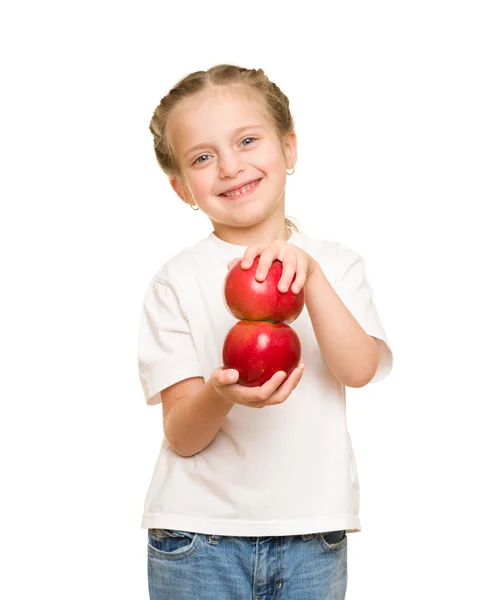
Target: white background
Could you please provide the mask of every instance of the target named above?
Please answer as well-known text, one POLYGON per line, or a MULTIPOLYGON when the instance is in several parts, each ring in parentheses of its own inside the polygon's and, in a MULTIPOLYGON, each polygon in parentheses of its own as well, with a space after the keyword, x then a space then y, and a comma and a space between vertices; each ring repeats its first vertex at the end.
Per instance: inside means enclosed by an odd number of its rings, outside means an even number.
POLYGON ((155 272, 170 256, 212 231, 206 215, 191 210, 176 196, 155 161, 148 123, 162 96, 185 74, 223 62, 262 69, 289 97, 298 135, 299 156, 295 174, 287 179, 287 212, 308 235, 345 243, 364 256, 374 299, 394 353, 394 371, 382 382, 347 391, 348 418, 360 479, 362 533, 349 535, 349 599, 479 598, 478 564, 479 448, 477 427, 479 395, 479 172, 480 160, 479 20, 474 1, 262 2, 48 2, 18 2, 2 9, 0 38, 2 61, 1 130, 1 366, 1 561, 0 596, 9 600, 39 597, 51 599, 147 599, 146 531, 139 528, 143 504, 162 438, 162 408, 146 406, 137 372, 137 335, 144 293, 155 272))

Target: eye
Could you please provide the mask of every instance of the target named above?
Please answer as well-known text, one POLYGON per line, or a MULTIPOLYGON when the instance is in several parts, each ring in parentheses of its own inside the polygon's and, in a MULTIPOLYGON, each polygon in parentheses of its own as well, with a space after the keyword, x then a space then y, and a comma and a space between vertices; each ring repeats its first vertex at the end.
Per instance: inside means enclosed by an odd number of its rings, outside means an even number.
MULTIPOLYGON (((257 138, 252 137, 248 137, 246 138, 242 141, 242 145, 245 141, 250 140, 254 140, 254 142, 257 138)), ((250 145, 252 144, 248 144, 246 145, 250 145)))
POLYGON ((202 155, 196 159, 193 164, 196 164, 197 162, 202 163, 207 161, 200 161, 200 159, 209 156, 207 155, 202 155))

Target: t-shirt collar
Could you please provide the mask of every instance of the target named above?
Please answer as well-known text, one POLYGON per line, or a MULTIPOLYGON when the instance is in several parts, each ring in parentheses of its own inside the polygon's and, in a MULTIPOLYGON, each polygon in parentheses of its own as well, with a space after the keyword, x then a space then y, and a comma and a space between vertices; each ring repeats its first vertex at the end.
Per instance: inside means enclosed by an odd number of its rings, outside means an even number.
MULTIPOLYGON (((209 240, 217 246, 226 250, 239 253, 244 253, 248 246, 233 244, 223 240, 215 235, 214 231, 212 231, 207 238, 209 240)), ((295 230, 289 228, 291 234, 287 241, 290 243, 295 242, 298 234, 295 230)))

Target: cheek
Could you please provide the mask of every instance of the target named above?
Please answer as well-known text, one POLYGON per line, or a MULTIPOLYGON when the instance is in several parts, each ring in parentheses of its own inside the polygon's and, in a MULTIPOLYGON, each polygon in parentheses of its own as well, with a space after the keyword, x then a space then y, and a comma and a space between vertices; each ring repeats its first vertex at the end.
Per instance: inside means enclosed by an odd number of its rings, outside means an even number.
POLYGON ((209 178, 205 173, 203 176, 201 175, 191 178, 190 183, 191 188, 195 196, 202 197, 206 195, 210 195, 212 192, 212 185, 209 178))
POLYGON ((264 157, 264 161, 265 169, 270 171, 275 172, 281 173, 285 171, 286 167, 284 166, 285 162, 283 155, 279 152, 278 148, 272 146, 266 150, 264 157))

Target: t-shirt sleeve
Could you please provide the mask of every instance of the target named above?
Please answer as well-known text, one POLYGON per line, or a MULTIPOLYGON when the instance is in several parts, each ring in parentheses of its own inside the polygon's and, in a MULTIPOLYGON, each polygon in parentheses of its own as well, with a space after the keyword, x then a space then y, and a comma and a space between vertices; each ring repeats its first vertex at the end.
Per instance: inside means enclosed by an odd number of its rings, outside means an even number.
POLYGON ((168 282, 154 278, 150 284, 145 295, 141 316, 138 341, 138 357, 139 375, 146 403, 151 406, 162 402, 161 391, 167 387, 184 379, 197 376, 203 376, 201 367, 192 336, 188 320, 182 309, 175 290, 168 282))
POLYGON ((344 245, 340 245, 340 273, 336 280, 335 289, 340 298, 367 334, 378 339, 380 354, 378 368, 370 383, 375 383, 385 379, 392 369, 393 363, 393 354, 373 300, 373 291, 367 279, 365 261, 361 255, 344 245))

